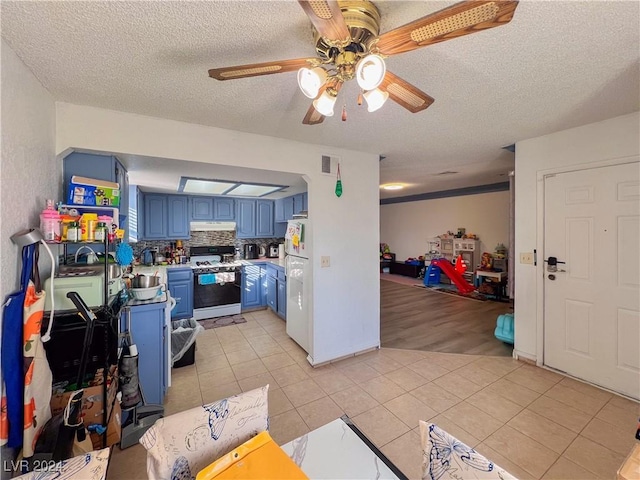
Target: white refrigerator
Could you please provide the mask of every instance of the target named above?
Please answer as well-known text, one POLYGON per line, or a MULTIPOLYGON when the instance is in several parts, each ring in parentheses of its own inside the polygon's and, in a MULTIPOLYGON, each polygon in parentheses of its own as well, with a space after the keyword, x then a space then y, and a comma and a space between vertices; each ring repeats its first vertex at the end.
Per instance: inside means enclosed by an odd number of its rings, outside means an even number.
POLYGON ((312 320, 311 313, 312 283, 310 253, 311 227, 309 219, 289 220, 285 237, 285 251, 287 255, 285 259, 286 273, 286 295, 287 299, 286 312, 286 333, 307 352, 311 355, 312 320))

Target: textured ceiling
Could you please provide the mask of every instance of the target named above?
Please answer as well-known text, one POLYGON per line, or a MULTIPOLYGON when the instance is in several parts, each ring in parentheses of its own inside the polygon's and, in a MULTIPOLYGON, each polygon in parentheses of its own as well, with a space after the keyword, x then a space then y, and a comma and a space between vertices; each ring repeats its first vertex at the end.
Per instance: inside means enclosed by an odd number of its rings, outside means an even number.
MULTIPOLYGON (((435 103, 422 113, 412 114, 390 101, 374 114, 356 106, 357 89, 349 84, 343 88, 337 104, 347 103, 348 121, 343 123, 338 114, 313 127, 300 124, 310 103, 297 88, 295 72, 222 82, 208 78, 209 68, 309 56, 314 54, 310 22, 296 1, 272 1, 34 2, 1 0, 2 36, 57 100, 100 107, 381 154, 386 157, 380 164, 381 183, 402 181, 410 186, 401 192, 381 192, 381 198, 505 181, 504 173, 513 168, 513 155, 500 147, 525 139, 640 110, 639 35, 640 2, 634 1, 521 1, 510 24, 388 58, 387 68, 435 98, 435 103), (444 170, 460 172, 454 175, 436 176, 444 170)), ((386 1, 377 3, 382 15, 382 33, 447 6, 454 2, 386 1)))

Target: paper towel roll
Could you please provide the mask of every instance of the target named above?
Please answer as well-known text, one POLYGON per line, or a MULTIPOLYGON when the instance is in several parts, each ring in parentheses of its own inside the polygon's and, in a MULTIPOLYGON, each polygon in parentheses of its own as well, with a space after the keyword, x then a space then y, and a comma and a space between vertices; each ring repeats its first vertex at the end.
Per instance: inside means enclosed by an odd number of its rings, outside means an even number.
POLYGON ((285 246, 282 242, 280 245, 279 243, 279 257, 280 259, 284 259, 285 255, 285 246))

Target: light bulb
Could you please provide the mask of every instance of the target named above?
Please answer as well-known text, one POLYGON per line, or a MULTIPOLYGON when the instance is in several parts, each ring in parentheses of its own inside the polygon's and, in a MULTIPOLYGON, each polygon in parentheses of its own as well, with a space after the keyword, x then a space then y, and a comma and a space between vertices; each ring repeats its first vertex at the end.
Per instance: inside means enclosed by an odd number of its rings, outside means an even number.
POLYGON ((324 116, 329 117, 334 115, 333 109, 336 101, 336 96, 331 95, 326 89, 321 96, 313 102, 313 105, 316 110, 317 111, 324 116))
POLYGON ((381 108, 388 98, 389 96, 388 92, 384 92, 377 88, 375 89, 364 93, 364 97, 367 102, 367 107, 369 112, 373 112, 381 108))
POLYGON ((364 90, 372 90, 378 87, 382 82, 386 73, 386 66, 381 56, 374 54, 370 54, 360 60, 356 67, 356 77, 358 85, 364 90))
POLYGON ((316 67, 312 69, 304 67, 298 71, 297 77, 299 86, 303 94, 309 98, 316 98, 320 89, 324 83, 327 77, 327 73, 322 67, 316 67))

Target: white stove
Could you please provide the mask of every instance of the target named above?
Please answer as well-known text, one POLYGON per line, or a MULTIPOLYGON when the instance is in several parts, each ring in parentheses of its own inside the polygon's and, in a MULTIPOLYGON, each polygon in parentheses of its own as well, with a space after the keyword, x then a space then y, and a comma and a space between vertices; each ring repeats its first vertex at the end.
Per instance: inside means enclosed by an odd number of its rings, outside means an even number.
POLYGON ((190 248, 191 261, 190 265, 194 272, 194 319, 199 320, 229 315, 239 314, 241 310, 241 285, 242 263, 234 260, 235 246, 199 246, 190 248))

